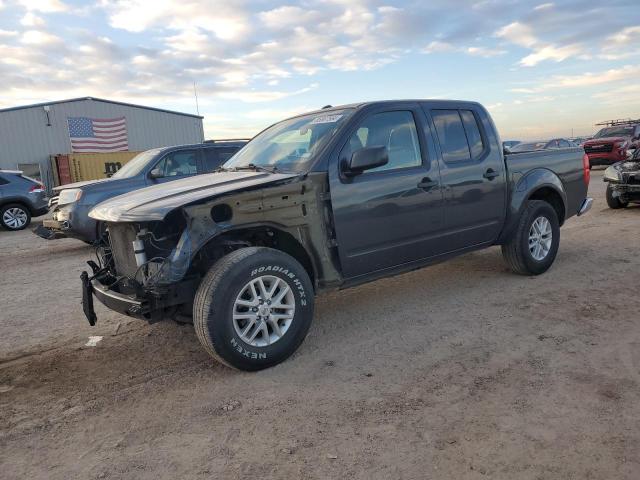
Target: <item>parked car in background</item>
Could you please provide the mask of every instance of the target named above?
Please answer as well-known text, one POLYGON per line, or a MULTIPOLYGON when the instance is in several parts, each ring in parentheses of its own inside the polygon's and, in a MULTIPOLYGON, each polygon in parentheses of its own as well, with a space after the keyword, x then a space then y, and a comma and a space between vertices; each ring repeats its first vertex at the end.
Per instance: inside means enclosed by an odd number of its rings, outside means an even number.
POLYGON ((92 243, 101 238, 104 232, 103 225, 88 216, 90 210, 104 200, 147 186, 161 184, 190 176, 213 172, 245 145, 248 140, 234 140, 228 141, 207 141, 201 144, 173 146, 149 150, 142 152, 128 162, 110 178, 69 184, 54 188, 54 195, 49 204, 54 209, 52 218, 44 221, 42 226, 35 230, 36 234, 46 239, 69 237, 92 243))
POLYGON ((630 203, 640 203, 640 148, 636 148, 631 159, 620 162, 608 167, 604 173, 604 181, 608 183, 606 191, 606 200, 609 207, 613 209, 625 208, 630 203))
POLYGON ((594 137, 573 137, 568 139, 571 142, 575 145, 578 146, 583 146, 583 144, 587 141, 592 139, 594 137))
POLYGON ((193 322, 199 340, 210 355, 228 365, 245 370, 259 370, 282 362, 299 347, 308 332, 313 316, 314 297, 319 292, 345 288, 426 266, 474 250, 500 244, 507 263, 516 274, 538 275, 550 268, 558 252, 561 225, 570 217, 588 212, 593 200, 586 197, 590 174, 585 154, 578 148, 505 155, 493 122, 484 107, 474 102, 436 100, 371 102, 323 109, 281 121, 260 133, 217 173, 177 181, 168 188, 152 186, 102 202, 89 215, 108 226, 108 243, 97 248, 97 263, 90 263, 92 273, 82 272, 83 309, 91 325, 95 325, 94 296, 108 307, 123 314, 152 322, 171 317, 193 322))
POLYGON ((640 143, 640 119, 636 120, 616 120, 604 122, 607 126, 598 131, 591 140, 585 142, 583 145, 585 152, 588 155, 591 166, 598 165, 610 165, 625 160, 627 157, 628 150, 635 150, 640 143))
POLYGON ((522 143, 519 141, 503 141, 502 144, 505 149, 509 150, 520 143, 522 143))
POLYGON ((43 215, 48 212, 48 199, 46 196, 44 186, 39 182, 29 177, 23 175, 23 171, 18 171, 0 170, 0 225, 8 230, 21 230, 27 227, 30 223, 32 217, 43 215))
POLYGON ((526 142, 522 142, 516 145, 508 150, 512 153, 518 153, 554 149, 569 148, 576 147, 573 143, 566 139, 562 138, 551 139, 553 140, 542 141, 526 142))

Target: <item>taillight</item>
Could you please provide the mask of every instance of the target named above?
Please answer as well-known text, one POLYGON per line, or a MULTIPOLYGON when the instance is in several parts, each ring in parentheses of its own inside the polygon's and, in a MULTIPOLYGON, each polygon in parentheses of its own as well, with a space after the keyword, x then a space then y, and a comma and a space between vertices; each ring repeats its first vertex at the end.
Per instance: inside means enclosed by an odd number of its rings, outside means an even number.
POLYGON ((44 186, 41 184, 35 184, 31 186, 29 190, 30 193, 39 193, 44 192, 44 186))
POLYGON ((588 155, 585 153, 583 156, 583 178, 586 185, 588 186, 590 182, 590 164, 588 155))

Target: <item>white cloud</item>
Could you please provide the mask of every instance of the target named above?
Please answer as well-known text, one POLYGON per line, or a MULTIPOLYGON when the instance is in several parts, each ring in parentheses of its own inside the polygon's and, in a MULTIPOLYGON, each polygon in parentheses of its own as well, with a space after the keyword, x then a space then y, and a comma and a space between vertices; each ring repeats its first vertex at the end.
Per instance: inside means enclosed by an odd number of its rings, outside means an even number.
POLYGON ((240 2, 216 0, 204 3, 193 0, 121 0, 112 3, 106 0, 102 0, 101 6, 109 12, 109 22, 112 27, 127 30, 133 32, 140 32, 155 27, 166 27, 176 30, 185 30, 197 28, 211 32, 219 39, 227 41, 236 39, 249 32, 248 16, 240 6, 240 2))
POLYGON ((45 13, 50 13, 67 11, 69 8, 66 4, 59 0, 18 0, 17 3, 21 5, 25 8, 30 11, 37 11, 45 13))
POLYGON ((468 47, 465 52, 473 56, 479 56, 484 58, 488 58, 503 55, 507 53, 507 51, 502 49, 495 49, 483 47, 468 47))
POLYGON ((633 78, 637 78, 640 74, 640 65, 627 65, 620 68, 603 71, 595 73, 587 72, 580 75, 554 76, 552 81, 543 85, 544 89, 557 88, 568 88, 587 87, 596 85, 600 85, 633 78))
POLYGON ((237 90, 219 93, 218 96, 221 98, 233 100, 239 100, 248 103, 256 103, 273 101, 296 95, 303 94, 315 89, 320 85, 315 83, 301 89, 291 92, 284 91, 252 90, 237 90))
POLYGON ((21 18, 20 23, 23 25, 29 27, 41 27, 45 25, 45 21, 40 17, 31 12, 28 12, 21 18))
POLYGON ((575 44, 561 47, 551 46, 553 45, 543 46, 535 49, 535 52, 521 59, 520 63, 522 66, 531 67, 536 65, 541 62, 548 60, 554 60, 552 61, 560 62, 572 57, 576 57, 582 53, 582 46, 575 44))
POLYGON ((537 94, 546 91, 556 89, 572 89, 577 90, 584 88, 625 81, 637 77, 640 73, 640 65, 627 65, 622 67, 596 72, 587 72, 577 75, 558 75, 552 76, 549 80, 537 82, 537 86, 529 87, 518 87, 510 89, 511 92, 525 94, 537 94))
POLYGON ((554 7, 554 3, 546 3, 538 5, 534 8, 535 11, 546 10, 550 9, 554 7))
MULTIPOLYGON (((576 57, 584 55, 584 47, 580 44, 576 43, 560 46, 540 41, 531 26, 518 22, 514 22, 499 29, 493 35, 499 38, 503 38, 513 44, 530 49, 534 51, 520 60, 519 65, 527 67, 532 67, 544 61, 550 61, 561 62, 569 58, 576 57)), ((553 4, 543 4, 545 10, 550 8, 553 4)))
POLYGON ((18 35, 18 33, 17 31, 0 29, 0 38, 4 37, 5 38, 10 37, 14 37, 18 35))
POLYGON ((439 53, 453 51, 456 47, 450 43, 446 42, 438 41, 431 41, 422 51, 427 54, 434 53, 439 53))
POLYGON ((494 35, 497 37, 502 38, 516 45, 529 48, 534 47, 538 42, 538 40, 534 34, 533 30, 530 26, 517 22, 513 22, 499 29, 494 35))
POLYGON ((50 46, 54 46, 57 44, 63 43, 61 38, 43 31, 35 30, 26 30, 22 35, 20 41, 24 44, 29 45, 44 46, 42 45, 50 46))

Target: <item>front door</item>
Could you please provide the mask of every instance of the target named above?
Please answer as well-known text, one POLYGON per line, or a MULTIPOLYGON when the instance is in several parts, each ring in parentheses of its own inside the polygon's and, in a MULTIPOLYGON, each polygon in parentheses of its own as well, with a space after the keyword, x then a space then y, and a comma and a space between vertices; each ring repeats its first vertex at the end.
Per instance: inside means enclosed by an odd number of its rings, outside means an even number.
POLYGON ((442 199, 437 162, 431 160, 427 154, 427 136, 423 133, 426 124, 424 115, 418 107, 410 108, 404 107, 400 110, 389 110, 373 111, 352 128, 351 135, 339 154, 337 164, 332 166, 330 177, 331 196, 339 255, 345 277, 350 278, 431 256, 438 253, 436 249, 437 238, 443 226, 442 199), (350 179, 339 173, 339 165, 361 147, 386 146, 389 158, 388 164, 362 173, 350 179))
POLYGON ((162 183, 202 173, 202 169, 199 165, 199 155, 200 151, 197 149, 191 149, 187 150, 179 150, 171 152, 165 155, 153 168, 162 171, 162 176, 153 180, 152 183, 162 183))

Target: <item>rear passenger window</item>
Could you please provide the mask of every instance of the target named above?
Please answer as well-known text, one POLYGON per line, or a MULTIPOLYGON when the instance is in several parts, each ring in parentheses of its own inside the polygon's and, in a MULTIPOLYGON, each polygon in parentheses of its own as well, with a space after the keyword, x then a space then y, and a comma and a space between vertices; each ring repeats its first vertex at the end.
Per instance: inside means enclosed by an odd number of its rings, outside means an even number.
POLYGON ((476 118, 472 111, 468 110, 461 110, 460 113, 462 119, 468 142, 472 159, 478 159, 484 151, 484 146, 478 123, 476 118))
POLYGON ((470 150, 468 145, 464 127, 458 110, 433 110, 432 115, 434 122, 444 161, 448 163, 464 162, 471 160, 470 150))

